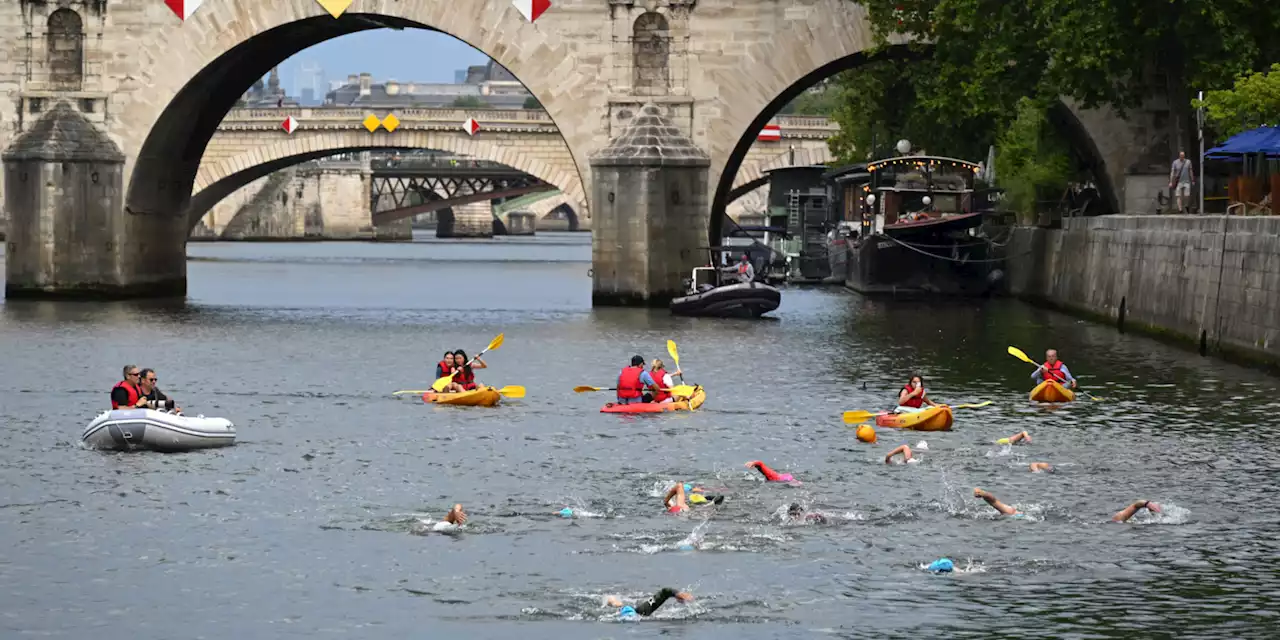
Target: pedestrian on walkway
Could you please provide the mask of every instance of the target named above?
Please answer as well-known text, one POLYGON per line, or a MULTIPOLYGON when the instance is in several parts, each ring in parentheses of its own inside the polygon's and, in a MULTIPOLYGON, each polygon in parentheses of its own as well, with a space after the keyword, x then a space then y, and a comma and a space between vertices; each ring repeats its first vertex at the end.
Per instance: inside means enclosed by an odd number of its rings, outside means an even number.
POLYGON ((1190 200, 1191 189, 1195 182, 1195 173, 1192 164, 1186 157, 1185 151, 1180 151, 1178 159, 1174 160, 1171 167, 1169 188, 1174 189, 1179 213, 1187 213, 1190 204, 1184 202, 1184 198, 1190 200))

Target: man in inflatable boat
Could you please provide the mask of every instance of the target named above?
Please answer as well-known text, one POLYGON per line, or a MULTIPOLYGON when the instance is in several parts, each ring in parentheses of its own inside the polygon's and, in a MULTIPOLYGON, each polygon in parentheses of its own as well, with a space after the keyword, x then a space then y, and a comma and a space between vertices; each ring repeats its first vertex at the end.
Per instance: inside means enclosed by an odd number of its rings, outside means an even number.
POLYGON ((158 378, 154 369, 144 368, 139 373, 139 387, 150 408, 162 411, 170 411, 176 414, 181 414, 182 410, 156 386, 158 382, 158 378))
POLYGON ((138 408, 143 408, 147 406, 148 400, 140 390, 138 384, 140 371, 135 365, 127 364, 122 369, 123 380, 116 383, 110 391, 112 410, 138 408))

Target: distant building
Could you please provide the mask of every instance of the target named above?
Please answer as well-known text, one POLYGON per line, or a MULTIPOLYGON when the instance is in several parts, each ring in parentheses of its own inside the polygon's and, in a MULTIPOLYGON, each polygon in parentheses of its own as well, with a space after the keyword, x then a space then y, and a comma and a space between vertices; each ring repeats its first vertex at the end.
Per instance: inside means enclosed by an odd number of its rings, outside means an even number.
POLYGON ((456 83, 428 83, 387 81, 374 83, 371 74, 350 75, 345 83, 340 84, 327 93, 323 104, 333 106, 384 108, 435 108, 450 107, 458 98, 473 97, 493 108, 520 109, 531 94, 509 71, 491 60, 487 65, 473 66, 454 74, 463 81, 456 83))
POLYGON ((262 79, 258 79, 250 90, 243 95, 240 102, 241 106, 253 108, 284 107, 294 107, 299 106, 297 101, 287 96, 285 91, 281 88, 278 68, 272 68, 267 84, 264 86, 262 79))
POLYGON ((464 70, 456 70, 455 75, 454 84, 464 84, 466 80, 467 76, 467 70, 463 69, 464 70))

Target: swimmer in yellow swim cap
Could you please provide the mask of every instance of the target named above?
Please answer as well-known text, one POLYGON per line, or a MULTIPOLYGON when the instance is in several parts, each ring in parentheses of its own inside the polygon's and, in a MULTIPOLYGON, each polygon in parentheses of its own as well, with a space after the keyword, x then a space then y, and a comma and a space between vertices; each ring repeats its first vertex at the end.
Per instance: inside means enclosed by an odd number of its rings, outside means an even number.
POLYGON ((1027 431, 1023 431, 1006 438, 1002 438, 997 441, 997 444, 1006 445, 1010 445, 1015 444, 1021 441, 1027 444, 1031 444, 1031 437, 1027 431))
POLYGON ((911 448, 907 445, 903 444, 893 450, 884 458, 885 464, 892 464, 894 456, 900 453, 902 454, 904 464, 911 461, 913 457, 911 448))

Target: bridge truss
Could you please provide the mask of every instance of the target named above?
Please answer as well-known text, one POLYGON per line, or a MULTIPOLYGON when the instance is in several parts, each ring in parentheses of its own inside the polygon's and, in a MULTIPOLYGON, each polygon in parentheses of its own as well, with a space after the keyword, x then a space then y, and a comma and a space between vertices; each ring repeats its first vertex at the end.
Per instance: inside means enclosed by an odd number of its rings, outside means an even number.
POLYGON ((380 225, 416 215, 467 204, 501 198, 514 197, 536 192, 557 190, 556 186, 524 173, 508 168, 486 168, 482 170, 472 167, 455 171, 439 168, 424 170, 406 169, 402 171, 385 170, 373 172, 371 189, 371 207, 374 225, 380 225))

